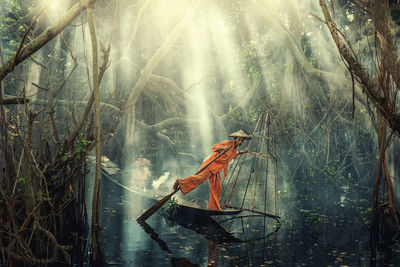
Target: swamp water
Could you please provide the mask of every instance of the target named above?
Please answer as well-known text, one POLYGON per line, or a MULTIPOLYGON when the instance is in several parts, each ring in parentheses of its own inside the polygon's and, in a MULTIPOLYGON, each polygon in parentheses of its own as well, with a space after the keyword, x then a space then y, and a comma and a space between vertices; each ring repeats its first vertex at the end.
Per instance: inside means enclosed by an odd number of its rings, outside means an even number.
MULTIPOLYGON (((264 217, 256 216, 247 217, 248 213, 243 212, 234 216, 215 216, 211 219, 175 216, 167 216, 160 210, 148 219, 144 225, 137 224, 136 218, 152 204, 143 202, 136 196, 126 193, 124 189, 104 178, 102 184, 103 195, 102 200, 102 235, 107 266, 126 266, 369 266, 369 251, 368 242, 369 226, 366 222, 368 202, 352 199, 348 188, 342 189, 342 194, 327 204, 312 208, 308 196, 281 194, 281 204, 287 214, 281 214, 280 226, 272 218, 266 218, 264 229, 264 217)), ((400 266, 400 247, 397 243, 393 249, 392 262, 393 266, 400 266)), ((378 267, 383 261, 383 255, 378 254, 378 267)))

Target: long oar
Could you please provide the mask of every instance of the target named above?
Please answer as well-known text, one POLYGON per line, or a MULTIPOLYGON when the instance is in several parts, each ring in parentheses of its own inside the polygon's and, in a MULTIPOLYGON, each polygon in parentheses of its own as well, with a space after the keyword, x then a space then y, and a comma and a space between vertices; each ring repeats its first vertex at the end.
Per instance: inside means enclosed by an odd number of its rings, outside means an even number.
MULTIPOLYGON (((151 216, 169 200, 178 190, 179 192, 179 187, 171 193, 165 196, 151 207, 139 217, 137 219, 138 222, 142 222, 144 221, 151 216)), ((202 168, 194 175, 196 175, 200 173, 216 160, 225 153, 233 146, 231 144, 228 148, 217 156, 202 168)))

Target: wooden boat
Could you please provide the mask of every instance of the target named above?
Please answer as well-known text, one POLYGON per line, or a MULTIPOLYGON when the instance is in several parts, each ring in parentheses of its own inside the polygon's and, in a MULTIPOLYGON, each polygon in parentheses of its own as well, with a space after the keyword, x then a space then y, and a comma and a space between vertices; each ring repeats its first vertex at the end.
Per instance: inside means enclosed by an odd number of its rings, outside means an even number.
MULTIPOLYGON (((208 203, 205 199, 202 202, 196 201, 191 202, 178 197, 178 200, 176 204, 177 208, 172 212, 166 212, 167 209, 161 209, 157 212, 169 220, 185 228, 192 230, 201 235, 206 237, 207 240, 212 240, 215 244, 230 243, 239 243, 262 239, 268 237, 273 233, 277 232, 280 226, 279 220, 277 216, 271 216, 244 209, 228 209, 221 211, 209 210, 203 206, 208 203), (244 218, 255 217, 257 216, 266 216, 276 220, 277 224, 273 231, 264 236, 253 237, 253 228, 248 230, 252 232, 237 236, 237 233, 234 234, 231 221, 239 220, 240 221, 244 218), (243 216, 237 214, 244 212, 243 216)), ((103 162, 102 166, 103 182, 103 186, 111 192, 116 192, 132 205, 140 209, 143 209, 156 203, 169 192, 158 193, 138 188, 128 187, 122 183, 122 172, 117 165, 111 162, 103 162)), ((139 222, 147 233, 149 226, 144 222, 139 222)))
MULTIPOLYGON (((131 193, 135 196, 137 196, 144 200, 150 205, 154 204, 162 198, 162 197, 170 192, 162 192, 145 191, 139 188, 129 187, 125 185, 121 182, 121 174, 122 172, 116 164, 106 158, 102 160, 102 172, 104 177, 111 182, 116 185, 131 193)), ((223 211, 211 210, 209 209, 198 203, 193 202, 177 197, 177 216, 192 217, 200 218, 205 217, 221 215, 234 215, 242 212, 242 210, 229 208, 222 210, 223 211)))

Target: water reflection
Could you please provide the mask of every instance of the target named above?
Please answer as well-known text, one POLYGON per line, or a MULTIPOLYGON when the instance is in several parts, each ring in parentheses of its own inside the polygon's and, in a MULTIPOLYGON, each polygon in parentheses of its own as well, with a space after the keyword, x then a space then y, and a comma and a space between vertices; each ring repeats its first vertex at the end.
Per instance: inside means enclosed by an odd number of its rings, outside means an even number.
POLYGON ((208 266, 218 266, 219 260, 219 254, 217 245, 211 240, 208 240, 208 266))
POLYGON ((272 235, 277 233, 281 226, 280 220, 277 218, 270 218, 263 215, 257 215, 248 214, 244 216, 238 216, 221 219, 223 220, 218 220, 218 224, 223 226, 231 228, 236 237, 240 238, 240 242, 244 243, 248 242, 252 242, 260 240, 264 241, 272 235))
MULTIPOLYGON (((340 192, 346 195, 346 207, 341 207, 340 197, 333 202, 319 201, 326 204, 325 211, 309 205, 302 195, 295 195, 281 202, 293 213, 284 215, 282 225, 277 224, 275 220, 261 216, 247 216, 244 212, 234 216, 197 217, 189 214, 177 214, 173 216, 165 216, 159 211, 147 220, 153 231, 138 225, 135 219, 152 203, 142 203, 144 197, 136 197, 123 194, 121 188, 103 179, 102 236, 105 244, 106 260, 109 264, 113 263, 122 266, 208 266, 296 266, 369 266, 368 226, 363 218, 370 214, 361 209, 359 198, 351 189, 340 192)), ((400 245, 394 243, 393 248, 392 263, 398 263, 400 259, 400 245)), ((384 253, 379 253, 378 262, 383 261, 384 253)), ((337 189, 330 195, 338 197, 337 189)))
POLYGON ((239 243, 243 241, 237 238, 230 232, 229 232, 212 218, 208 216, 199 217, 193 216, 186 214, 182 214, 178 213, 173 216, 166 214, 166 217, 171 223, 190 230, 204 237, 208 240, 210 240, 217 244, 230 243, 239 243))
MULTIPOLYGON (((138 222, 140 225, 144 230, 150 237, 152 239, 158 244, 161 249, 169 253, 169 254, 173 254, 169 248, 166 242, 160 238, 159 237, 157 233, 153 230, 150 225, 143 221, 144 222, 138 222)), ((187 258, 182 257, 178 258, 176 257, 171 257, 171 262, 173 267, 180 267, 199 266, 198 264, 194 264, 190 262, 191 261, 187 258)))
POLYGON ((346 206, 346 202, 348 195, 347 197, 349 190, 349 186, 347 185, 342 185, 341 188, 342 190, 340 196, 340 205, 341 207, 345 207, 346 206))
MULTIPOLYGON (((245 242, 233 236, 233 234, 227 231, 218 223, 213 219, 209 217, 203 218, 200 220, 187 220, 187 217, 175 217, 172 222, 180 225, 179 226, 189 229, 207 238, 207 266, 219 266, 220 260, 220 250, 226 251, 230 244, 245 244, 246 248, 247 262, 250 263, 254 261, 254 258, 258 258, 255 254, 260 253, 260 249, 254 241, 256 239, 249 240, 245 242)), ((191 262, 190 258, 184 257, 176 257, 173 249, 170 249, 167 242, 160 238, 160 236, 150 225, 145 222, 138 222, 144 231, 148 234, 150 238, 156 242, 160 249, 168 253, 171 257, 171 265, 175 267, 200 266, 199 264, 191 262)), ((247 216, 242 216, 238 218, 233 217, 223 221, 225 223, 234 220, 240 220, 243 224, 243 219, 247 216)), ((232 257, 224 255, 225 260, 230 258, 233 260, 237 260, 241 257, 232 257)), ((262 251, 265 252, 266 244, 264 241, 262 251)), ((277 231, 276 230, 266 236, 269 236, 277 231)), ((225 264, 221 266, 226 266, 225 264)))

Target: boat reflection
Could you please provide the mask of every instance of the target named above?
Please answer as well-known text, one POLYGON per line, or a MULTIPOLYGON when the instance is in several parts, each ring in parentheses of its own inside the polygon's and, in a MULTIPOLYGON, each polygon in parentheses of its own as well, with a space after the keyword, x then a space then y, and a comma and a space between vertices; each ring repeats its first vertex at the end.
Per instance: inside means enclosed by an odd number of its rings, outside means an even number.
MULTIPOLYGON (((161 249, 169 253, 169 254, 173 254, 171 250, 168 247, 167 243, 159 237, 159 235, 155 232, 153 228, 144 221, 137 222, 145 231, 150 237, 152 239, 158 244, 161 249)), ((174 267, 192 267, 199 266, 201 265, 191 263, 188 258, 180 257, 171 257, 171 265, 174 267)))
MULTIPOLYGON (((168 216, 164 217, 172 224, 175 224, 193 231, 207 239, 207 247, 208 253, 207 266, 219 266, 220 260, 220 250, 226 251, 225 247, 231 244, 245 244, 246 246, 249 244, 254 246, 254 241, 267 238, 279 230, 279 224, 275 225, 275 229, 267 234, 265 230, 258 233, 256 238, 249 238, 245 233, 241 234, 246 238, 241 239, 237 238, 233 233, 227 231, 221 224, 226 225, 235 221, 243 226, 241 230, 246 231, 244 225, 244 219, 255 219, 252 217, 261 217, 259 216, 250 215, 248 216, 232 217, 221 221, 220 223, 208 216, 200 219, 198 217, 194 220, 186 216, 168 216)), ((171 254, 171 266, 177 267, 196 266, 201 266, 197 264, 192 263, 190 259, 185 257, 174 257, 175 253, 169 248, 167 243, 163 240, 160 237, 150 225, 145 222, 138 222, 139 224, 149 236, 152 239, 156 242, 161 249, 171 254)), ((266 242, 263 242, 263 250, 265 250, 266 242)))

